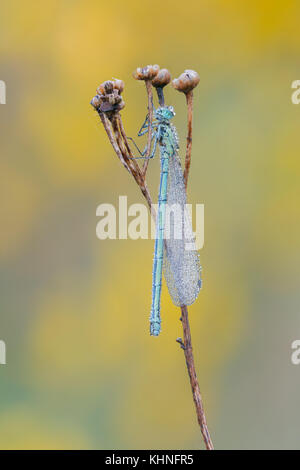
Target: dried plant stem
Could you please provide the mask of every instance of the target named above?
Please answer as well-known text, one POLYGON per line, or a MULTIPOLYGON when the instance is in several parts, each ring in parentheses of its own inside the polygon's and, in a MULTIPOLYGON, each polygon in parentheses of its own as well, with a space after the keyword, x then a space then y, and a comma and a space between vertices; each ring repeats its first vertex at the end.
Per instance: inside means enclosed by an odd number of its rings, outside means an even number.
POLYGON ((149 123, 148 132, 147 147, 146 156, 145 154, 146 159, 145 159, 142 170, 142 173, 145 177, 148 168, 149 160, 147 157, 151 156, 150 155, 151 150, 152 132, 153 110, 153 98, 152 85, 151 80, 146 80, 145 82, 148 98, 148 109, 149 123))
POLYGON ((164 94, 163 87, 156 87, 157 96, 158 96, 159 105, 162 107, 165 105, 164 94))
POLYGON ((135 171, 136 172, 140 174, 143 180, 139 166, 137 162, 134 158, 131 151, 128 140, 126 135, 121 116, 119 113, 116 113, 114 120, 114 126, 116 130, 117 136, 118 134, 118 139, 124 142, 126 148, 125 155, 126 153, 125 158, 126 158, 132 162, 132 166, 134 167, 135 171))
MULTIPOLYGON (((109 119, 104 113, 98 112, 112 146, 121 162, 134 178, 148 204, 152 216, 156 221, 156 214, 152 204, 151 196, 146 183, 146 174, 149 160, 146 160, 142 170, 133 158, 123 125, 120 113, 113 114, 109 119)), ((197 418, 201 431, 205 445, 207 450, 213 450, 213 446, 208 429, 201 395, 194 362, 190 328, 188 316, 188 310, 186 306, 181 306, 181 317, 184 341, 177 339, 184 351, 186 363, 196 410, 197 418)), ((191 91, 186 96, 188 108, 188 129, 186 159, 184 176, 185 186, 187 187, 188 176, 191 158, 192 140, 192 128, 193 96, 191 91)), ((150 151, 151 137, 151 126, 153 114, 151 81, 146 82, 148 97, 149 121, 148 144, 147 155, 150 151)))
POLYGON ((102 122, 109 138, 110 142, 118 157, 125 167, 134 178, 148 204, 153 219, 156 220, 156 214, 147 184, 145 178, 142 174, 137 162, 133 158, 127 137, 124 128, 120 113, 114 114, 109 120, 104 113, 99 113, 102 122))
POLYGON ((190 166, 191 162, 192 138, 192 133, 193 111, 193 92, 192 90, 187 93, 186 94, 186 98, 188 110, 188 127, 187 136, 186 155, 185 162, 184 179, 185 187, 187 188, 188 179, 190 166))
POLYGON ((201 395, 195 367, 193 353, 191 335, 189 322, 188 315, 188 310, 186 306, 181 306, 181 319, 182 323, 183 331, 184 342, 178 340, 184 352, 186 363, 187 368, 190 380, 191 387, 196 410, 197 418, 201 431, 205 445, 207 450, 212 450, 214 449, 213 445, 208 428, 205 415, 202 398, 201 395))
POLYGON ((118 144, 117 143, 111 127, 109 119, 108 119, 104 113, 98 112, 99 116, 107 134, 110 142, 115 152, 125 168, 131 173, 128 164, 125 160, 118 144))
MULTIPOLYGON (((201 431, 205 445, 207 450, 212 450, 214 449, 207 425, 200 389, 196 372, 194 361, 190 328, 188 316, 188 310, 186 306, 181 306, 181 318, 183 330, 184 342, 180 338, 178 341, 184 351, 187 369, 189 375, 192 392, 196 410, 197 418, 201 431)), ((188 123, 187 140, 185 164, 184 179, 185 186, 187 190, 189 171, 191 162, 192 140, 193 107, 193 92, 192 90, 186 93, 186 99, 188 111, 188 123)))

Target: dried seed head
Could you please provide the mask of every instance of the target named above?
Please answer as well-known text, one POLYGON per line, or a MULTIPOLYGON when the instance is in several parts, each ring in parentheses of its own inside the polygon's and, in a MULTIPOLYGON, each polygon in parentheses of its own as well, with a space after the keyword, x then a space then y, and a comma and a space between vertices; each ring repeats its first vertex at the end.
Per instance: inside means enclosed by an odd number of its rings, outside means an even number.
POLYGON ((98 95, 103 95, 105 94, 104 83, 103 83, 101 84, 100 84, 98 88, 97 87, 96 91, 98 95))
POLYGON ((124 108, 125 104, 122 98, 121 94, 124 89, 124 81, 117 79, 104 81, 97 89, 97 95, 92 99, 91 103, 94 108, 99 112, 108 113, 112 113, 117 112, 124 108))
POLYGON ((117 112, 124 108, 125 104, 121 96, 119 95, 118 90, 114 89, 112 93, 104 95, 95 95, 91 101, 91 105, 99 112, 117 112))
POLYGON ((107 101, 113 105, 120 103, 122 101, 122 97, 119 95, 117 90, 113 90, 113 93, 109 94, 104 97, 103 98, 104 101, 107 101))
POLYGON ((112 93, 104 95, 101 100, 104 106, 100 106, 100 109, 104 111, 118 111, 123 108, 125 104, 124 103, 122 98, 120 94, 119 96, 118 90, 114 89, 112 93))
POLYGON ((119 96, 120 100, 114 100, 112 96, 110 95, 109 99, 104 101, 103 99, 98 109, 101 112, 107 113, 108 112, 113 113, 111 114, 118 112, 125 107, 125 103, 121 97, 120 98, 119 96))
POLYGON ((178 78, 173 80, 172 83, 173 87, 177 90, 184 93, 187 93, 194 89, 198 84, 200 80, 198 73, 192 70, 185 70, 178 78))
POLYGON ((90 102, 93 107, 97 110, 99 107, 101 103, 101 99, 99 95, 95 95, 92 99, 91 102, 90 102))
POLYGON ((103 81, 103 85, 105 92, 105 94, 109 94, 113 92, 114 86, 114 85, 113 81, 109 80, 104 82, 103 81))
POLYGON ((113 93, 114 90, 119 90, 117 91, 121 94, 124 89, 124 82, 121 80, 116 79, 112 80, 109 80, 104 82, 98 87, 96 91, 97 91, 98 95, 107 95, 113 93))
POLYGON ((123 81, 119 79, 113 79, 114 89, 118 90, 118 91, 120 95, 123 91, 124 89, 124 85, 125 86, 123 81))
POLYGON ((168 84, 171 80, 171 76, 169 71, 166 69, 162 69, 158 71, 157 75, 153 78, 152 83, 152 85, 156 88, 162 88, 168 84))
POLYGON ((114 86, 113 81, 108 80, 108 81, 103 82, 96 90, 98 95, 104 95, 112 93, 114 86))
POLYGON ((121 111, 125 106, 125 103, 123 99, 122 99, 118 105, 117 107, 117 111, 121 111))
POLYGON ((159 66, 157 65, 148 65, 146 66, 140 69, 140 67, 136 69, 133 73, 133 77, 138 80, 151 80, 158 74, 159 70, 159 66))

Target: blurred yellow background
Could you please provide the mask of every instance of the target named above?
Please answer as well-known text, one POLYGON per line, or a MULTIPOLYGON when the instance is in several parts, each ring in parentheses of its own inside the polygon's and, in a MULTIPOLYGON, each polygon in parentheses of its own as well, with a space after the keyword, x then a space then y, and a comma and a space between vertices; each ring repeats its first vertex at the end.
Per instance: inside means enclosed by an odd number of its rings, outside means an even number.
MULTIPOLYGON (((0 337, 7 345, 7 366, 0 366, 0 448, 194 449, 203 448, 196 420, 183 354, 175 340, 181 333, 178 309, 172 305, 164 285, 162 302, 163 332, 157 340, 148 335, 148 319, 150 310, 153 240, 123 240, 101 241, 96 238, 96 207, 103 202, 117 204, 119 195, 128 195, 128 203, 144 202, 138 188, 117 159, 89 102, 100 82, 115 77, 125 80, 123 117, 128 135, 135 136, 147 112, 144 85, 131 79, 133 69, 153 62, 168 68, 174 78, 187 68, 198 70, 201 81, 195 93, 194 141, 188 201, 205 204, 205 246, 201 252, 204 286, 197 302, 189 309, 196 365, 212 438, 217 448, 299 448, 299 368, 290 364, 291 342, 300 337, 299 278, 300 271, 299 240, 300 231, 299 148, 300 107, 291 103, 291 82, 300 78, 299 55, 299 26, 300 4, 296 1, 193 0, 189 2, 131 0, 124 2, 52 0, 48 2, 0 0, 0 79, 7 83, 7 105, 0 105, 1 184, 0 281, 0 337)), ((170 87, 166 92, 167 103, 174 105, 181 143, 185 146, 186 109, 184 97, 170 87)), ((149 172, 152 192, 156 196, 159 174, 159 158, 152 162, 149 172)))

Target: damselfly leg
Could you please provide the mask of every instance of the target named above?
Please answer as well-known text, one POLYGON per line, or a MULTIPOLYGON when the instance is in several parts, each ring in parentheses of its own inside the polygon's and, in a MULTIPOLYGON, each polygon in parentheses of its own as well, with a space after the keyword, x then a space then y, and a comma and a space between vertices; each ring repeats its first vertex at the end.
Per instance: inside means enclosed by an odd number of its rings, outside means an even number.
MULTIPOLYGON (((148 160, 153 158, 155 154, 157 148, 158 138, 158 134, 156 130, 159 123, 158 121, 153 121, 151 127, 154 132, 151 139, 151 146, 154 139, 154 144, 151 153, 148 157, 145 157, 146 152, 147 154, 148 148, 148 143, 143 150, 140 150, 140 149, 132 137, 127 137, 128 139, 132 141, 135 147, 138 151, 141 156, 142 157, 130 157, 133 159, 141 159, 148 160)), ((139 137, 145 135, 149 130, 149 115, 147 115, 144 122, 139 131, 138 134, 139 137)))
POLYGON ((145 159, 143 160, 152 159, 154 156, 157 148, 158 138, 156 133, 154 134, 153 135, 151 141, 151 145, 154 139, 154 143, 152 151, 149 157, 145 157, 145 155, 148 149, 148 147, 147 143, 143 151, 140 150, 138 146, 135 142, 133 138, 129 137, 126 137, 130 140, 131 140, 141 156, 142 157, 130 157, 133 159, 145 159))

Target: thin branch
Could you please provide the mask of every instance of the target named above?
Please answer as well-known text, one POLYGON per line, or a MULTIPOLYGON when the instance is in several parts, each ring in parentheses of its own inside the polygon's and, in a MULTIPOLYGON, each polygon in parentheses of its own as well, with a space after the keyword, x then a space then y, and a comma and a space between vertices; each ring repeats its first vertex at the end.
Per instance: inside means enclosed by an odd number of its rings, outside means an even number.
POLYGON ((186 98, 188 110, 188 129, 187 134, 186 155, 185 162, 184 179, 185 187, 187 188, 188 179, 190 166, 191 162, 192 138, 192 133, 193 111, 193 92, 192 90, 187 93, 186 94, 186 98))
POLYGON ((115 117, 117 133, 119 137, 119 133, 120 133, 126 148, 126 158, 131 161, 137 173, 141 174, 140 168, 133 156, 130 147, 125 131, 120 113, 116 113, 115 117))
MULTIPOLYGON (((198 380, 196 372, 193 354, 191 335, 188 314, 187 306, 181 306, 181 318, 183 330, 184 342, 179 338, 177 340, 184 352, 188 372, 194 401, 195 405, 198 423, 200 427, 204 442, 207 450, 212 450, 214 449, 207 425, 205 413, 198 380)), ((191 90, 186 93, 186 98, 188 110, 188 125, 187 140, 184 179, 185 186, 187 190, 189 171, 191 162, 192 140, 193 105, 193 91, 191 90)))
POLYGON ((113 134, 110 123, 109 119, 106 117, 105 113, 99 112, 98 111, 99 116, 107 134, 110 142, 113 148, 124 167, 131 173, 128 164, 125 160, 113 134))
POLYGON ((148 111, 149 121, 148 134, 147 145, 146 158, 143 165, 142 172, 143 176, 147 175, 146 174, 149 162, 149 158, 151 150, 152 131, 153 111, 153 100, 152 85, 151 80, 145 80, 145 82, 148 98, 148 111))
POLYGON ((181 318, 183 330, 184 342, 179 337, 177 340, 180 344, 184 352, 186 363, 187 368, 190 380, 192 390, 193 398, 196 410, 197 418, 201 431, 205 445, 207 450, 212 450, 214 449, 213 445, 208 428, 201 395, 195 367, 192 345, 191 335, 189 322, 188 315, 188 310, 186 306, 181 306, 181 318))
POLYGON ((139 168, 135 160, 131 159, 127 152, 126 151, 122 137, 119 128, 118 124, 118 120, 116 114, 114 113, 111 117, 110 119, 115 138, 115 140, 118 146, 124 160, 130 169, 130 172, 135 178, 140 179, 141 177, 140 173, 139 168))
POLYGON ((134 168, 131 172, 133 176, 148 204, 152 216, 156 221, 156 213, 153 204, 151 196, 145 179, 145 175, 143 175, 137 163, 132 154, 126 134, 122 120, 121 116, 119 113, 115 116, 114 127, 114 131, 116 135, 118 142, 121 134, 125 146, 119 143, 119 147, 121 152, 123 156, 126 161, 133 162, 134 168))
POLYGON ((163 87, 156 87, 157 96, 158 96, 159 105, 162 107, 166 104, 165 103, 163 87))

